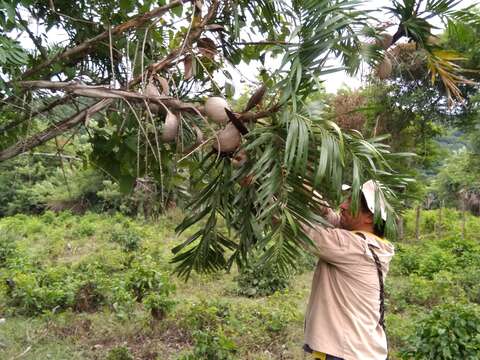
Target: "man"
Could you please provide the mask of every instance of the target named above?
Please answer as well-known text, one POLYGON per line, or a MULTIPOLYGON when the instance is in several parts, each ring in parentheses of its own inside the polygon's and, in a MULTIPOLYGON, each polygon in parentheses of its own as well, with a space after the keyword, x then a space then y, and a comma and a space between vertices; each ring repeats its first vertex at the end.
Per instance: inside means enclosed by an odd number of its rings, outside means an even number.
POLYGON ((325 217, 336 228, 327 228, 320 226, 304 227, 305 232, 315 243, 315 252, 319 258, 313 278, 311 293, 305 319, 305 351, 312 353, 314 359, 339 360, 387 360, 387 343, 383 320, 384 313, 383 294, 383 282, 388 270, 389 263, 394 253, 394 246, 383 239, 383 231, 386 218, 386 213, 383 201, 375 201, 376 183, 371 180, 362 185, 359 212, 355 215, 351 212, 351 198, 340 204, 340 214, 336 214, 330 208, 325 208, 325 217), (380 224, 374 222, 374 215, 376 202, 382 219, 380 224))

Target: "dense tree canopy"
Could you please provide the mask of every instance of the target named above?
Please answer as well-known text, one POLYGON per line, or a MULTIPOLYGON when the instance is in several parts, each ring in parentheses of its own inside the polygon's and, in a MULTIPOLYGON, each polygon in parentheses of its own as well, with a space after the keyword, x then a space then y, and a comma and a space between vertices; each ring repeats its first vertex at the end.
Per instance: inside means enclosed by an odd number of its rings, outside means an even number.
MULTIPOLYGON (((77 135, 87 137, 92 150, 75 153, 108 174, 125 192, 140 184, 155 184, 159 190, 159 202, 164 207, 179 190, 191 195, 187 216, 177 230, 182 231, 197 223, 201 224, 187 241, 173 249, 180 274, 187 276, 191 270, 217 270, 233 264, 244 265, 253 249, 262 249, 264 258, 284 270, 297 259, 302 244, 311 241, 301 231, 300 222, 324 221, 316 215, 321 196, 334 205, 341 199, 341 183, 351 182, 353 201, 357 204, 360 185, 370 177, 383 183, 378 195, 393 204, 398 200, 394 192, 401 192, 409 181, 392 166, 401 153, 392 153, 382 137, 366 138, 358 131, 342 131, 322 101, 311 101, 321 87, 320 75, 337 70, 327 66, 331 57, 338 57, 352 74, 362 62, 372 65, 379 79, 389 78, 397 44, 407 39, 423 57, 419 71, 427 75, 433 92, 441 94, 444 107, 461 99, 463 88, 474 85, 463 73, 461 49, 452 49, 449 42, 432 42, 432 18, 440 18, 446 23, 465 19, 469 10, 453 10, 458 2, 450 0, 421 1, 415 0, 394 1, 386 10, 393 19, 392 23, 379 23, 356 1, 346 0, 328 1, 201 1, 78 1, 74 7, 70 1, 40 1, 20 0, 1 4, 0 15, 1 116, 0 162, 54 141, 58 155, 77 135), (222 105, 214 107, 219 116, 216 123, 206 100, 214 96, 226 98, 232 111, 227 113, 222 105), (248 101, 235 101, 234 92, 243 80, 248 101), (34 47, 28 49, 16 39, 27 36, 34 47), (58 42, 49 35, 58 31, 66 38, 58 42), (393 37, 383 33, 389 26, 394 27, 393 37), (226 231, 218 225, 221 218, 227 226, 226 231)), ((388 229, 394 226, 393 208, 389 208, 388 229)))

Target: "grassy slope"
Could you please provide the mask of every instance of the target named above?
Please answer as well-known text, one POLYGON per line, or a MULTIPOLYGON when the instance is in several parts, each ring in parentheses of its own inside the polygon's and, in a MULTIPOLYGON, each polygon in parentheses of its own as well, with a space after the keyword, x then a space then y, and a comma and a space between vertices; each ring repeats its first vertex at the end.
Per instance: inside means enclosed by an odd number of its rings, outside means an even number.
MULTIPOLYGON (((36 316, 25 315, 8 300, 5 278, 29 274, 27 264, 65 276, 70 271, 95 268, 95 281, 111 290, 113 283, 129 276, 124 266, 130 256, 138 263, 147 265, 167 274, 172 268, 168 261, 171 247, 180 241, 173 235, 174 224, 179 221, 180 213, 172 213, 155 223, 134 221, 119 215, 114 216, 89 214, 81 217, 67 214, 56 215, 48 214, 39 217, 19 216, 0 219, 0 234, 16 244, 15 254, 9 256, 15 259, 14 270, 1 271, 2 291, 0 295, 0 316, 7 320, 0 325, 0 358, 8 359, 21 355, 21 359, 104 359, 111 348, 126 346, 135 357, 141 359, 177 359, 180 353, 188 351, 193 344, 192 334, 196 328, 208 331, 213 330, 236 343, 238 359, 303 359, 300 347, 302 343, 303 314, 309 291, 311 272, 296 276, 289 290, 269 297, 253 299, 236 296, 234 274, 194 275, 187 284, 172 276, 171 280, 176 286, 175 299, 177 303, 173 311, 162 321, 154 321, 140 302, 121 310, 110 304, 105 304, 95 311, 83 312, 68 310, 60 311, 52 305, 36 316), (119 243, 112 241, 112 235, 126 230, 141 235, 141 248, 127 254, 119 243)), ((426 250, 435 239, 433 232, 437 214, 429 211, 422 219, 423 244, 399 245, 400 254, 393 264, 387 286, 389 293, 389 314, 387 318, 392 352, 405 344, 404 337, 412 332, 416 321, 426 314, 429 308, 445 301, 472 301, 472 294, 464 292, 449 250, 432 255, 426 250)), ((444 218, 441 239, 458 238, 460 229, 459 214, 449 211, 444 218)), ((469 216, 467 227, 470 237, 480 237, 480 221, 469 216)), ((412 237, 413 214, 407 214, 407 239, 412 237)))

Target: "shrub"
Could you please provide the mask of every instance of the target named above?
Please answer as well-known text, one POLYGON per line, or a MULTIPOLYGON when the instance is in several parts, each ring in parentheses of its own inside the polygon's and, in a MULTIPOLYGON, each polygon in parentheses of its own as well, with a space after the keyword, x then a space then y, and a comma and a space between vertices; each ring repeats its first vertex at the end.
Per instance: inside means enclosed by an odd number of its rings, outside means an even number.
POLYGON ((134 358, 131 354, 128 348, 121 346, 123 347, 117 347, 110 350, 107 355, 106 360, 134 360, 134 358))
POLYGON ((5 230, 0 229, 0 268, 6 266, 8 260, 14 256, 16 252, 16 236, 11 231, 5 230))
POLYGON ((274 266, 265 266, 264 263, 256 262, 242 269, 240 273, 235 279, 237 283, 238 287, 237 293, 240 295, 250 297, 258 297, 271 295, 277 291, 285 290, 289 285, 289 276, 286 275, 274 266))
POLYGON ((58 279, 61 270, 53 270, 44 272, 18 272, 11 274, 5 283, 6 288, 5 292, 7 297, 8 304, 13 307, 15 312, 27 315, 37 315, 47 311, 56 311, 65 309, 71 307, 73 303, 75 294, 74 281, 69 281, 69 277, 64 273, 65 279, 58 279))
POLYGON ((432 248, 425 254, 421 258, 419 264, 418 270, 418 274, 430 279, 433 279, 434 274, 442 270, 450 270, 456 267, 455 266, 456 260, 452 253, 451 253, 439 248, 432 248))
POLYGON ((202 300, 198 303, 193 303, 183 321, 183 326, 187 329, 196 329, 204 331, 210 331, 218 329, 220 325, 229 323, 230 311, 230 306, 227 302, 202 300))
POLYGON ((463 267, 460 269, 462 270, 455 274, 457 283, 462 287, 466 294, 468 300, 473 303, 480 304, 480 281, 479 283, 480 275, 480 267, 463 267))
POLYGON ((143 303, 146 309, 148 309, 153 318, 159 320, 163 319, 173 308, 175 304, 175 301, 162 294, 150 293, 143 299, 143 303))
POLYGON ((391 267, 391 275, 409 275, 415 272, 419 269, 420 261, 419 255, 419 251, 418 247, 414 246, 407 246, 402 244, 398 244, 396 248, 396 253, 393 259, 391 267))
POLYGON ((170 281, 167 275, 165 275, 156 269, 156 264, 152 262, 150 258, 146 257, 140 262, 134 262, 126 277, 126 288, 133 293, 137 301, 141 301, 149 292, 155 292, 162 295, 167 296, 175 290, 175 286, 170 281))
POLYGON ((234 342, 226 337, 220 332, 215 332, 195 331, 193 335, 195 346, 191 353, 180 357, 180 360, 228 360, 233 359, 236 352, 236 346, 234 342))
POLYGON ((141 238, 138 233, 134 230, 130 228, 123 229, 116 229, 111 233, 110 240, 120 245, 125 252, 132 252, 138 250, 140 246, 141 238))
POLYGON ((413 273, 408 278, 400 279, 397 278, 393 283, 393 278, 387 278, 386 289, 388 296, 388 306, 394 311, 402 311, 406 309, 408 305, 413 305, 430 307, 441 303, 447 300, 462 299, 465 293, 452 274, 446 271, 442 271, 434 275, 433 279, 428 279, 413 273))
POLYGON ((426 317, 418 322, 414 333, 408 337, 406 348, 404 348, 401 355, 403 359, 425 359, 446 360, 453 359, 476 360, 480 351, 480 311, 480 307, 475 305, 451 304, 446 304, 436 308, 426 317))
POLYGON ((78 312, 92 312, 98 309, 105 301, 105 297, 99 288, 93 281, 88 281, 80 286, 76 292, 73 305, 73 309, 78 312))

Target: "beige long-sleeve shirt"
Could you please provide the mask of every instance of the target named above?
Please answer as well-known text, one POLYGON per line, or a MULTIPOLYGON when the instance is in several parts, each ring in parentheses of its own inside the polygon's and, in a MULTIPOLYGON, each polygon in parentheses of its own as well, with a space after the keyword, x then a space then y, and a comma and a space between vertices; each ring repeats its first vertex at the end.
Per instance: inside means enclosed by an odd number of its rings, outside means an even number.
MULTIPOLYGON (((385 280, 388 271, 389 263, 394 254, 394 248, 392 244, 367 232, 363 232, 365 239, 353 232, 336 228, 327 228, 320 226, 305 227, 306 234, 314 241, 319 259, 312 282, 312 288, 306 313, 305 326, 305 342, 314 350, 348 360, 385 360, 387 356, 387 342, 385 333, 379 322, 380 315, 379 306, 379 280, 374 260, 368 245, 372 244, 381 263, 385 280)), ((334 225, 338 225, 339 216, 331 212, 328 217, 329 221, 334 225)))

